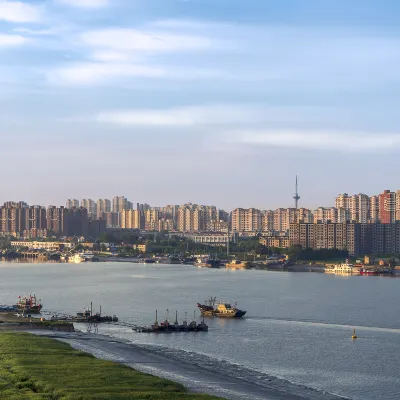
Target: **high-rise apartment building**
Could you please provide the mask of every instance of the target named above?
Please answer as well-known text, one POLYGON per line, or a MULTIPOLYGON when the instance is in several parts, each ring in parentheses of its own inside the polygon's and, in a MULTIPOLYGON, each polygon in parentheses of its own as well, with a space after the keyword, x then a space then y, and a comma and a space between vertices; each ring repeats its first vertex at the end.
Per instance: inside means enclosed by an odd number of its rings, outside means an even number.
POLYGON ((108 199, 98 199, 97 202, 97 211, 98 215, 101 213, 106 213, 111 212, 111 201, 108 199))
POLYGON ((263 227, 263 214, 260 210, 252 208, 248 209, 238 208, 232 211, 231 221, 231 225, 232 231, 237 232, 255 232, 262 231, 263 227))
POLYGON ((120 213, 121 212, 124 210, 129 210, 133 209, 133 205, 128 199, 123 196, 117 196, 113 198, 113 202, 112 211, 120 213))
POLYGON ((68 236, 68 222, 69 210, 64 207, 49 206, 47 209, 47 230, 52 231, 58 236, 68 236))
POLYGON ((81 207, 87 209, 88 211, 89 216, 94 217, 92 216, 97 216, 97 204, 94 200, 90 199, 83 199, 81 202, 81 207))
POLYGON ((342 221, 345 216, 347 222, 348 221, 362 223, 366 223, 370 221, 371 217, 370 206, 370 197, 365 194, 358 194, 350 196, 346 193, 337 196, 335 202, 335 206, 338 210, 344 210, 345 214, 341 211, 340 212, 340 218, 342 221))
POLYGON ((371 223, 375 223, 379 222, 379 196, 371 196, 370 199, 370 221, 371 223))
POLYGON ((79 208, 79 200, 75 199, 68 199, 66 203, 66 208, 69 209, 75 208, 79 208))
POLYGON ((347 193, 343 193, 343 194, 338 195, 335 200, 335 208, 339 209, 341 208, 347 210, 351 209, 350 208, 350 199, 351 199, 347 193))
POLYGON ((356 195, 353 195, 350 200, 350 215, 351 221, 361 223, 366 223, 370 221, 370 197, 364 194, 360 194, 356 195))
POLYGON ((47 229, 47 213, 45 207, 41 206, 30 206, 29 208, 25 209, 26 213, 26 220, 27 230, 40 230, 47 229))
POLYGON ((145 225, 144 229, 148 231, 154 231, 158 230, 158 224, 160 217, 160 212, 157 210, 153 209, 149 209, 145 211, 142 211, 138 209, 137 211, 143 214, 145 219, 145 225))
POLYGON ((80 237, 88 237, 89 219, 88 214, 88 210, 85 208, 79 207, 81 208, 74 208, 68 211, 68 217, 67 228, 68 236, 73 237, 73 236, 80 237))
POLYGON ((384 224, 389 224, 394 222, 396 217, 396 193, 392 192, 389 190, 385 190, 384 192, 378 195, 379 199, 379 221, 384 224))
POLYGON ((177 230, 181 232, 200 232, 205 230, 206 223, 204 206, 201 206, 190 203, 179 207, 177 215, 177 230))
POLYGON ((25 230, 27 229, 27 219, 26 210, 29 206, 24 202, 6 202, 3 207, 0 208, 0 232, 4 234, 8 234, 13 236, 17 236, 25 230))
POLYGON ((144 229, 145 223, 145 219, 143 211, 129 209, 131 210, 123 210, 120 214, 120 227, 124 229, 144 229))
POLYGON ((361 249, 361 224, 353 223, 316 223, 312 224, 298 223, 294 223, 290 225, 289 236, 290 246, 301 246, 302 248, 323 249, 329 249, 348 250, 350 255, 356 256, 360 255, 361 249))
POLYGON ((143 212, 147 211, 151 209, 151 206, 148 204, 147 203, 143 204, 137 203, 136 209, 143 212))
POLYGON ((321 207, 319 208, 313 212, 313 217, 314 223, 328 223, 326 222, 337 223, 338 221, 338 209, 333 207, 327 208, 321 207))

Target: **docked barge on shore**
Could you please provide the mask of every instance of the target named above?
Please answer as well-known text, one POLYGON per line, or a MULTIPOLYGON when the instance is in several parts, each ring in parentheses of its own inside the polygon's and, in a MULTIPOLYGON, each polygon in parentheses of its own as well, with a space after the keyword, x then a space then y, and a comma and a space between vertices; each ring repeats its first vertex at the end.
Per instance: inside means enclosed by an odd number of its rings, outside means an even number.
POLYGON ((204 332, 208 331, 208 325, 204 323, 204 318, 201 323, 197 323, 195 319, 189 323, 187 322, 186 317, 182 324, 179 325, 177 311, 176 314, 176 318, 173 324, 169 322, 168 317, 168 309, 166 318, 163 322, 159 323, 158 320, 158 313, 156 310, 156 319, 153 325, 149 327, 145 326, 135 326, 131 329, 137 332, 150 333, 162 333, 185 332, 198 332, 202 331, 204 332))

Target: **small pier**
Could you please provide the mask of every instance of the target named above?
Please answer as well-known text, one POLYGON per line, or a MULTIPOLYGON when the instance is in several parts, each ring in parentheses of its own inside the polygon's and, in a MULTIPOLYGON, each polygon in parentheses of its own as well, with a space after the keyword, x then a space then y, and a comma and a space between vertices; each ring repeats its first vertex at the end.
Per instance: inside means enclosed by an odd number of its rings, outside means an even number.
POLYGON ((109 316, 102 315, 102 309, 101 305, 99 313, 93 313, 93 304, 91 301, 90 305, 90 309, 88 308, 84 309, 83 312, 79 312, 74 316, 62 314, 53 315, 51 318, 52 321, 66 321, 78 323, 108 323, 113 322, 115 323, 119 321, 117 315, 109 316))

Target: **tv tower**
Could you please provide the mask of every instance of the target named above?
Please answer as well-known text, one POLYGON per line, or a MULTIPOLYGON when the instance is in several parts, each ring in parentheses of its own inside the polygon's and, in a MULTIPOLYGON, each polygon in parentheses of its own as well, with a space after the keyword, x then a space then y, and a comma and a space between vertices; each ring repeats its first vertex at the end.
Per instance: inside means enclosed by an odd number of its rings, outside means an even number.
POLYGON ((300 199, 300 197, 298 193, 298 178, 296 174, 295 194, 293 198, 295 201, 295 208, 298 209, 298 203, 300 199))

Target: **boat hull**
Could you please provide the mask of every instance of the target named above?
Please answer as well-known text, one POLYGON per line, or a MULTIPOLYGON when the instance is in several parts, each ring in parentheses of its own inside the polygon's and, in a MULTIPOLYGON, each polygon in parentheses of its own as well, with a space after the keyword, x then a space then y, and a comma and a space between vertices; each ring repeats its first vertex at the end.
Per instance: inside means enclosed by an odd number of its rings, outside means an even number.
POLYGON ((222 313, 216 312, 215 311, 214 316, 222 318, 239 318, 243 317, 246 313, 246 311, 238 310, 234 313, 222 313))
POLYGON ((246 311, 240 310, 236 310, 232 312, 228 313, 223 313, 216 310, 203 309, 199 307, 201 315, 205 317, 209 317, 230 318, 239 318, 243 317, 246 313, 246 311))
POLYGON ((32 314, 36 313, 40 313, 42 306, 41 305, 37 306, 29 307, 25 307, 18 305, 17 306, 18 310, 23 311, 26 313, 32 313, 32 314))

